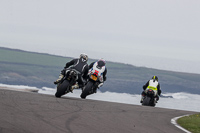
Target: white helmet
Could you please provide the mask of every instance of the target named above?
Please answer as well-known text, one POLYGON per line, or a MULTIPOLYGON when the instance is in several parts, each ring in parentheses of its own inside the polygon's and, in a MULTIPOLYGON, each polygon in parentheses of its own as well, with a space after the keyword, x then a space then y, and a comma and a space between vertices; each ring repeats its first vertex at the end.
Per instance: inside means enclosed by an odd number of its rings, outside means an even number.
POLYGON ((88 61, 88 57, 87 54, 83 53, 80 55, 80 60, 82 57, 82 61, 85 62, 86 61, 87 62, 88 61))

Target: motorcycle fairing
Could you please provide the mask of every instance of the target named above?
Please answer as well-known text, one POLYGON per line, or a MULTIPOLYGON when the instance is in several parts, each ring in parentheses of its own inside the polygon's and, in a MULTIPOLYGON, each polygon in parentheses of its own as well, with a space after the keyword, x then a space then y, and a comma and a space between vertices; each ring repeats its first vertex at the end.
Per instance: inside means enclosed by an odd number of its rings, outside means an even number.
POLYGON ((99 77, 100 82, 103 82, 103 73, 105 70, 105 66, 103 66, 100 70, 97 66, 97 62, 95 63, 94 63, 93 67, 89 70, 88 74, 91 75, 89 74, 94 74, 99 77))

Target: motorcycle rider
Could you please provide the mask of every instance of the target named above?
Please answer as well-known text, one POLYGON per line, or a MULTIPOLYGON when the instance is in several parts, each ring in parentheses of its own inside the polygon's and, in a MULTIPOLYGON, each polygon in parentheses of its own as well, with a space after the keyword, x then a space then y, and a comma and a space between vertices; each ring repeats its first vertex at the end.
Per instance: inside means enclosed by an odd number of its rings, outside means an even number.
POLYGON ((159 99, 159 97, 161 93, 161 90, 160 85, 158 81, 158 77, 157 76, 153 76, 151 80, 150 80, 143 86, 143 90, 144 90, 141 95, 142 95, 142 97, 140 103, 142 103, 144 98, 146 95, 146 93, 149 88, 153 88, 154 90, 158 90, 157 91, 156 97, 155 95, 157 102, 159 99))
POLYGON ((106 79, 107 70, 106 65, 105 67, 106 62, 102 57, 101 59, 97 60, 99 61, 93 62, 89 65, 89 71, 92 71, 94 69, 95 71, 95 68, 101 69, 100 70, 101 75, 103 75, 103 82, 99 82, 98 86, 96 87, 98 88, 102 86, 103 86, 104 82, 105 80, 106 82, 107 77, 106 79))
POLYGON ((71 93, 73 90, 74 89, 76 89, 84 87, 84 84, 87 79, 88 69, 88 63, 87 65, 88 58, 87 54, 83 53, 79 56, 81 57, 79 58, 74 59, 67 63, 66 64, 64 68, 61 72, 58 79, 54 82, 54 84, 58 84, 62 79, 65 75, 65 72, 67 68, 71 68, 76 70, 80 72, 80 74, 78 74, 78 81, 77 79, 78 84, 73 85, 71 89, 71 93))

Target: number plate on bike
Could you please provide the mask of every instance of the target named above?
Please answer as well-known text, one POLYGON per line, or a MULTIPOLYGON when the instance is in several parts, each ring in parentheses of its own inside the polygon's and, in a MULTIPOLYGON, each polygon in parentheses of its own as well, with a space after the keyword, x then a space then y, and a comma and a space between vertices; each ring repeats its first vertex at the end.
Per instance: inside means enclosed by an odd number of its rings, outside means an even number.
POLYGON ((97 77, 95 75, 91 75, 91 77, 90 78, 95 81, 97 80, 97 77))

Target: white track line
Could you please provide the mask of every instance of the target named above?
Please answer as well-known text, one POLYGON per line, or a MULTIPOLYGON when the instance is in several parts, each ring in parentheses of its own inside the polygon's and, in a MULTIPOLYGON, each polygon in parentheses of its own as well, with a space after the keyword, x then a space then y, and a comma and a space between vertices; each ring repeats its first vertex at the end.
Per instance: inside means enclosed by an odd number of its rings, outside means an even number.
POLYGON ((180 129, 187 133, 191 133, 191 132, 185 129, 179 125, 178 124, 176 121, 178 120, 176 119, 178 119, 185 116, 189 116, 190 115, 186 115, 177 117, 171 119, 171 123, 173 124, 180 129))

